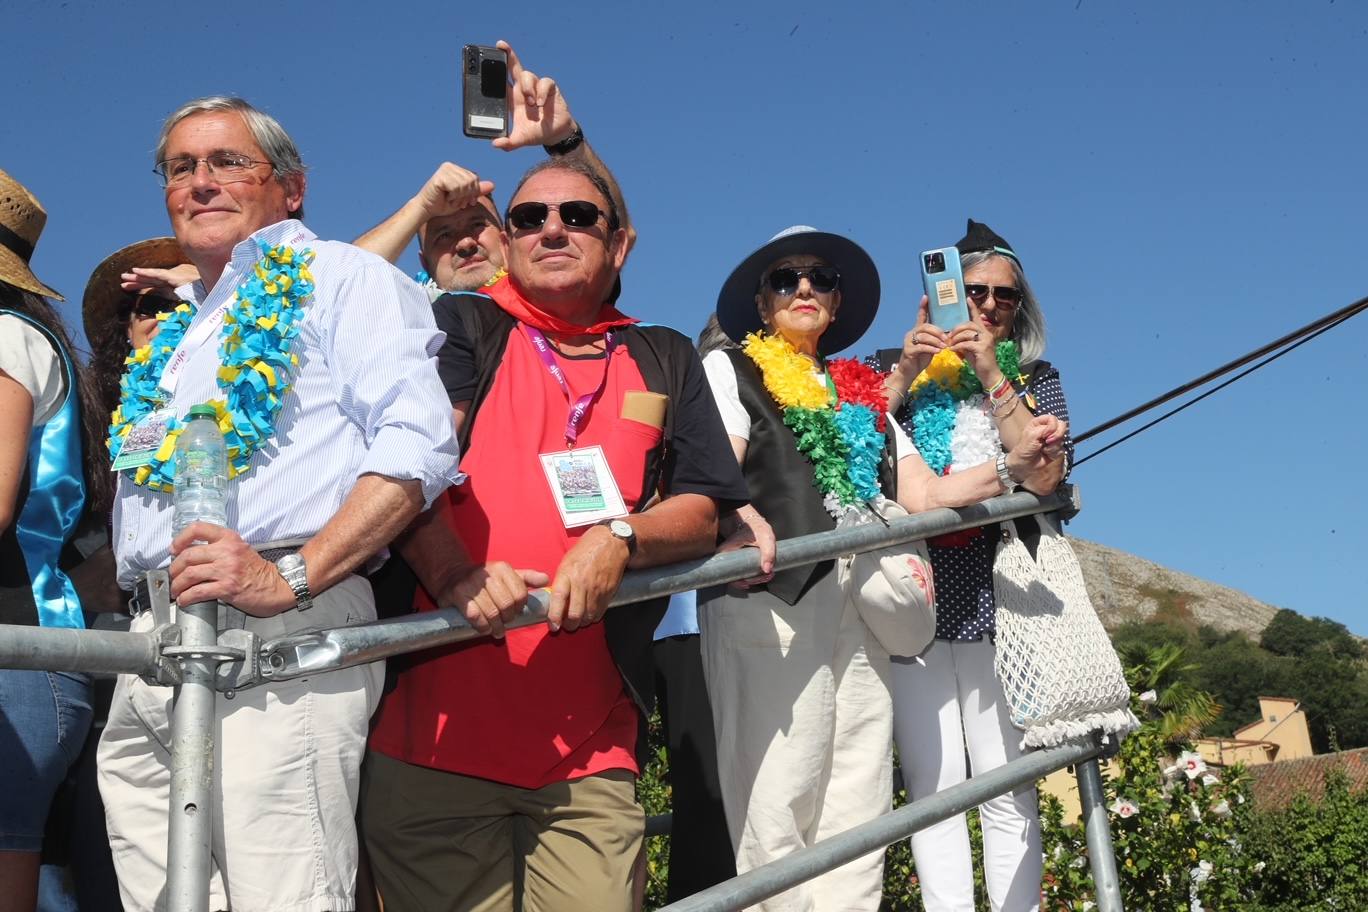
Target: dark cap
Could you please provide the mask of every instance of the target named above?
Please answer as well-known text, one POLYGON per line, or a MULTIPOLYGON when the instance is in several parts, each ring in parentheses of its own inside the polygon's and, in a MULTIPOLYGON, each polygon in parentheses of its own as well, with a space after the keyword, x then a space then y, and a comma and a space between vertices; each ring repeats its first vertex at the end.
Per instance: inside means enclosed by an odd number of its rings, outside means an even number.
POLYGON ((985 224, 969 219, 967 223, 966 235, 954 245, 961 255, 976 252, 993 252, 1010 257, 1020 263, 1020 259, 1005 239, 997 234, 985 224))

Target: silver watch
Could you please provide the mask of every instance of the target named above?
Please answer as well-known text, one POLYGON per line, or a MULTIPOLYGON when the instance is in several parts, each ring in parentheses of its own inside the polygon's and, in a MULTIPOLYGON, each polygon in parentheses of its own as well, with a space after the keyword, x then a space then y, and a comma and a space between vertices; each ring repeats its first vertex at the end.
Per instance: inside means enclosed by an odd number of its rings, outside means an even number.
POLYGON ((300 611, 305 611, 312 607, 313 599, 308 585, 305 561, 299 553, 292 553, 281 557, 275 563, 277 570, 290 587, 296 597, 296 608, 300 611))
POLYGON ((995 464, 997 477, 1005 492, 1010 492, 1016 487, 1017 483, 1012 477, 1008 469, 1007 454, 1003 453, 998 456, 995 464))
POLYGON ((628 548, 629 558, 636 553, 637 539, 633 527, 623 519, 611 519, 602 523, 614 537, 624 542, 628 548))

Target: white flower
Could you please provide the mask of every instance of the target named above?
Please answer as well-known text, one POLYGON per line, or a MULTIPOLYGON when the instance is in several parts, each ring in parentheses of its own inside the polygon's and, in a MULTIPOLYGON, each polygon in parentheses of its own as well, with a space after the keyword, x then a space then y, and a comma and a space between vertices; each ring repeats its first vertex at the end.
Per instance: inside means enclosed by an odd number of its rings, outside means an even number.
POLYGON ((1208 787, 1214 786, 1220 782, 1219 777, 1208 771, 1202 775, 1201 779, 1202 783, 1208 787))
POLYGON ((1153 688, 1140 694, 1137 698, 1143 703, 1149 705, 1153 705, 1157 703, 1157 693, 1153 688))
POLYGON ((1095 903, 1091 901, 1084 901, 1082 907, 1082 912, 1091 912, 1092 909, 1096 908, 1095 903))
POLYGON ((1190 800, 1189 804, 1188 815, 1193 822, 1200 822, 1201 818, 1201 812, 1196 802, 1190 800))
POLYGON ((1230 817, 1232 812, 1227 800, 1223 799, 1211 807, 1211 812, 1218 817, 1225 818, 1230 817))
POLYGON ((1177 767, 1185 774, 1189 780, 1195 779, 1207 770, 1207 766, 1200 754, 1190 751, 1183 751, 1177 759, 1177 767))
POLYGON ((1111 811, 1119 817, 1125 819, 1132 817, 1139 813, 1139 808, 1134 802, 1127 798, 1118 797, 1110 807, 1111 811))
POLYGON ((1264 870, 1266 866, 1266 862, 1262 861, 1258 861, 1252 866, 1252 870, 1256 873, 1258 873, 1264 870))
POLYGON ((1086 859, 1082 856, 1076 856, 1070 863, 1071 867, 1080 869, 1084 867, 1087 863, 1086 859))
POLYGON ((1209 861, 1203 860, 1198 863, 1197 867, 1192 868, 1191 875, 1195 883, 1204 883, 1210 878, 1213 870, 1213 864, 1209 861))

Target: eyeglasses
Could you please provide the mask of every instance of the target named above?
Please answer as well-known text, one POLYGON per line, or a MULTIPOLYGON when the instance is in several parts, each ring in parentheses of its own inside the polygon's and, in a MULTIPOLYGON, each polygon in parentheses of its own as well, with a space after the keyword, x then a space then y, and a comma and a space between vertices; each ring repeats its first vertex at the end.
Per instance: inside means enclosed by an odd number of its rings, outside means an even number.
POLYGON ((802 269, 783 267, 773 270, 766 278, 767 284, 774 293, 787 296, 795 294, 802 278, 807 277, 813 292, 828 293, 835 291, 839 286, 840 275, 838 268, 831 266, 814 266, 802 269))
POLYGON ((525 202, 511 208, 508 213, 508 221, 516 230, 534 230, 542 228, 547 220, 550 210, 557 210, 561 221, 568 228, 586 229, 594 226, 600 217, 607 219, 606 214, 594 203, 581 200, 571 200, 558 203, 525 202))
POLYGON ((965 284, 965 291, 968 297, 977 305, 982 305, 991 294, 997 305, 1010 309, 1015 309, 1020 303, 1022 299, 1021 289, 1015 286, 994 286, 982 284, 965 284))
POLYGON ((161 179, 164 188, 183 186, 192 180, 201 162, 205 164, 211 177, 220 184, 250 180, 252 169, 257 166, 271 163, 267 161, 258 161, 240 153, 225 151, 217 151, 204 158, 182 157, 160 161, 154 169, 161 179))

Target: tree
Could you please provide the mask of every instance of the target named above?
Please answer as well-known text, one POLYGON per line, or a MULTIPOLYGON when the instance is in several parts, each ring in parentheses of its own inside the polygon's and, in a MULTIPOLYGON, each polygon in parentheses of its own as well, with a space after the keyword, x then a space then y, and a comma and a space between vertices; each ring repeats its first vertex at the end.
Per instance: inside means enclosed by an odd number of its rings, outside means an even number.
POLYGON ((1306 618, 1289 609, 1282 609, 1273 618, 1263 632, 1260 642, 1263 648, 1277 655, 1301 658, 1310 656, 1313 651, 1319 651, 1331 657, 1353 660, 1365 658, 1364 645, 1342 624, 1323 617, 1306 618))

